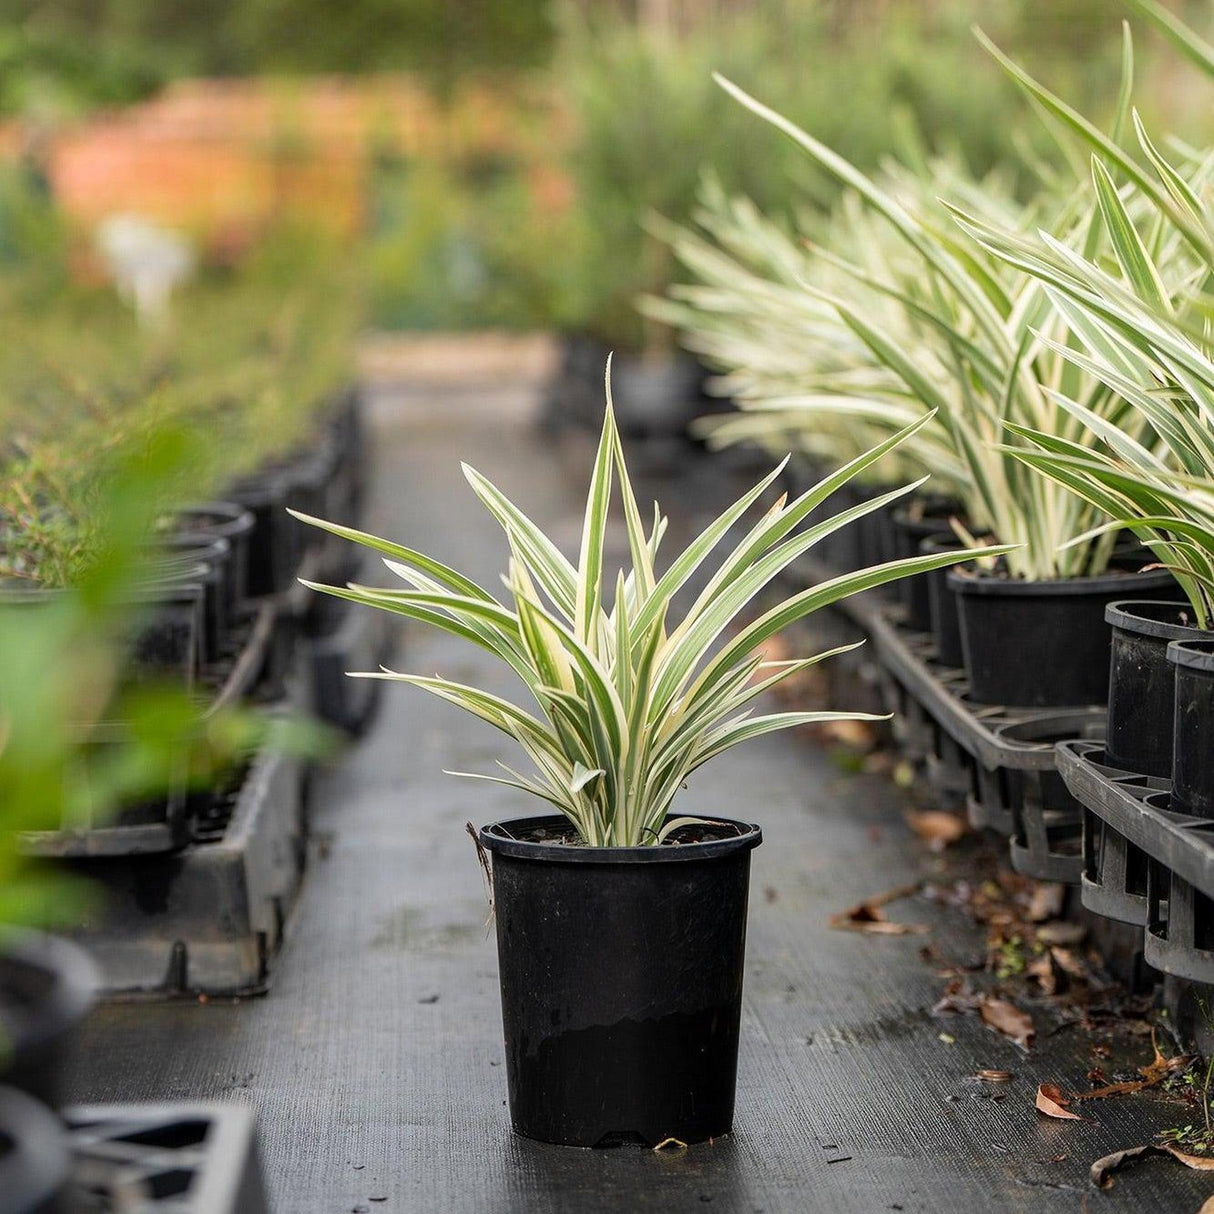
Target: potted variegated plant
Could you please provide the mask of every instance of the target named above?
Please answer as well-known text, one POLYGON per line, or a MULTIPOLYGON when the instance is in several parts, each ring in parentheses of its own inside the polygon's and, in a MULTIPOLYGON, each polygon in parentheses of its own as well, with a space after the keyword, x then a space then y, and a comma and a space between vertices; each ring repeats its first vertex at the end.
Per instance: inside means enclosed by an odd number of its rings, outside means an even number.
POLYGON ((750 853, 762 837, 756 824, 671 813, 671 802, 692 771, 737 743, 792 726, 864 714, 803 711, 750 715, 760 694, 830 653, 789 661, 765 661, 762 646, 786 626, 848 595, 961 558, 955 553, 897 561, 836 577, 766 608, 744 625, 739 617, 790 562, 838 529, 917 487, 914 483, 820 521, 810 521, 816 506, 927 423, 922 418, 791 500, 781 496, 748 526, 742 520, 777 481, 782 464, 729 507, 662 570, 658 556, 667 521, 657 508, 646 528, 630 482, 609 393, 589 491, 579 557, 573 562, 481 474, 464 469, 473 490, 506 533, 510 553, 504 602, 456 571, 417 551, 327 522, 300 517, 380 552, 405 589, 314 586, 319 590, 433 625, 491 651, 516 671, 534 703, 533 712, 497 695, 442 678, 380 672, 369 676, 411 683, 467 710, 510 736, 529 756, 535 772, 485 776, 550 802, 557 814, 498 822, 480 830, 480 842, 491 855, 512 1122, 517 1132, 546 1141, 587 1146, 614 1140, 704 1140, 730 1130, 733 1110, 750 853), (632 568, 606 579, 603 544, 616 479, 632 568), (675 598, 737 529, 743 532, 676 619, 675 598))

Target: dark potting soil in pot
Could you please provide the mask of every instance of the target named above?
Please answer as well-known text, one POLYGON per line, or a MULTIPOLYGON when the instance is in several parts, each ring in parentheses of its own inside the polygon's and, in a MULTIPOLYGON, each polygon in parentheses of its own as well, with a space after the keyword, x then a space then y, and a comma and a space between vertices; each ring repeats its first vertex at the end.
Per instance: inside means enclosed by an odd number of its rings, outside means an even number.
POLYGON ((1165 570, 1135 573, 1111 570, 1095 577, 1032 581, 979 571, 953 569, 947 576, 947 584, 957 593, 965 664, 973 702, 1018 707, 1056 707, 1106 703, 1108 694, 1111 630, 1104 617, 1107 604, 1120 598, 1166 599, 1176 596, 1176 580, 1165 570))
POLYGON ((706 840, 659 847, 598 848, 570 845, 563 819, 553 817, 501 824, 480 831, 479 840, 493 855, 493 879, 511 1115, 516 1132, 548 1142, 587 1147, 633 1141, 655 1145, 669 1136, 691 1143, 726 1133, 732 1125, 744 949, 750 850, 762 839, 758 829, 734 822, 701 829, 706 840), (536 827, 545 831, 544 839, 533 841, 536 827))

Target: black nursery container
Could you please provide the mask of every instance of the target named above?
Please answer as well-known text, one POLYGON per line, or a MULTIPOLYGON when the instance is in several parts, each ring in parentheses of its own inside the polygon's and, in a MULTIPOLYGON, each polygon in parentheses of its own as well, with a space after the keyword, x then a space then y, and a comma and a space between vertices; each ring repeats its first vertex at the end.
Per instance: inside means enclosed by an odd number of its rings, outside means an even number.
MULTIPOLYGON (((955 549, 960 544, 948 528, 946 519, 940 516, 915 517, 907 511, 898 511, 892 516, 891 531, 893 543, 890 559, 903 559, 920 555, 924 550, 922 546, 926 540, 935 540, 946 545, 941 551, 955 549)), ((931 632, 930 572, 900 578, 895 585, 899 599, 906 608, 906 626, 920 632, 931 632)))
MULTIPOLYGON (((926 582, 929 602, 929 625, 939 663, 948 667, 961 668, 964 661, 963 656, 958 601, 958 596, 947 578, 953 567, 943 567, 922 575, 926 582)), ((959 550, 965 545, 955 534, 928 536, 919 545, 919 555, 932 555, 959 550)))
POLYGON ((50 1110, 19 1089, 0 1085, 0 1208, 7 1214, 71 1214, 80 1207, 69 1203, 64 1192, 69 1177, 70 1155, 67 1134, 61 1122, 50 1110))
POLYGON ((231 546, 228 540, 220 536, 175 532, 160 538, 157 543, 164 552, 197 562, 200 583, 203 589, 202 624, 199 642, 199 658, 202 665, 216 661, 226 647, 228 630, 232 621, 233 589, 231 583, 231 546))
POLYGON ((958 596, 964 662, 973 702, 1014 707, 1055 707, 1105 703, 1108 694, 1111 632, 1105 620, 1105 608, 1115 600, 1136 597, 1151 599, 1175 595, 1175 580, 1167 570, 1137 573, 1115 572, 1098 576, 1035 581, 965 569, 949 571, 947 582, 958 596))
POLYGON ((1192 608, 1184 602, 1124 600, 1109 604, 1104 617, 1112 629, 1107 738, 1105 748, 1106 761, 1112 767, 1152 777, 1171 777, 1174 730, 1175 668, 1166 655, 1171 640, 1199 640, 1203 634, 1187 622, 1193 619, 1192 608))
POLYGON ((252 513, 240 505, 230 502, 206 502, 180 509, 174 517, 175 529, 181 533, 210 536, 226 540, 229 546, 227 577, 230 593, 228 612, 230 618, 234 618, 245 606, 251 596, 249 588, 249 550, 254 521, 252 513))
POLYGON ((511 821, 483 828, 478 837, 493 857, 493 884, 511 1120, 516 1133, 546 1142, 587 1147, 639 1143, 653 1146, 670 1137, 689 1143, 728 1133, 733 1119, 751 849, 762 841, 759 827, 720 819, 719 839, 661 847, 589 848, 559 842, 570 837, 565 819, 554 816, 511 821))
POLYGON ((77 1029, 93 1003, 98 981, 97 971, 88 955, 71 943, 57 937, 34 932, 8 930, 0 935, 0 1039, 5 1047, 0 1057, 0 1084, 19 1089, 55 1109, 62 1103, 64 1082, 77 1029))
POLYGON ((1182 812, 1207 817, 1214 816, 1214 639, 1197 641, 1173 641, 1168 645, 1167 658, 1175 668, 1175 734, 1172 770, 1171 807, 1182 812))

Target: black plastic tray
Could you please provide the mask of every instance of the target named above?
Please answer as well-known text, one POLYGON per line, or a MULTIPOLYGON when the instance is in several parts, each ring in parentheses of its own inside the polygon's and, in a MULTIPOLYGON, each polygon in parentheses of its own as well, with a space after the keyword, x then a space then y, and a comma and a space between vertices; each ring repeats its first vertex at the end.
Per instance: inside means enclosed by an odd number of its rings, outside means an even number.
POLYGON ((936 787, 946 796, 960 797, 967 784, 966 803, 972 825, 1008 835, 1013 868, 1036 879, 1078 884, 1082 870, 1082 811, 1057 774, 1054 745, 1061 739, 1101 737, 1106 723, 1104 706, 1026 709, 971 703, 965 672, 937 663, 931 637, 901 625, 902 608, 867 598, 851 607, 857 621, 867 633, 885 671, 887 703, 900 722, 897 732, 912 758, 923 761, 936 787))
MULTIPOLYGON (((145 805, 130 807, 96 825, 91 821, 66 822, 61 830, 23 831, 20 838, 22 850, 29 855, 60 858, 141 855, 174 851, 188 844, 192 836, 191 800, 187 795, 187 774, 183 768, 180 778, 163 796, 145 805)), ((254 689, 264 669, 278 615, 273 603, 265 603, 247 622, 226 662, 211 669, 204 687, 209 693, 208 715, 245 698, 254 689)), ((121 734, 121 724, 104 724, 91 736, 91 743, 102 745, 121 734)))
POLYGON ((76 1106, 64 1111, 73 1166, 66 1208, 74 1212, 111 1212, 115 1214, 268 1214, 269 1208, 263 1183, 253 1110, 240 1104, 177 1103, 76 1106))
POLYGON ((233 788, 210 795, 197 811, 194 842, 172 855, 130 855, 92 858, 74 862, 81 876, 96 882, 97 902, 78 927, 65 933, 88 950, 98 965, 106 994, 170 997, 203 993, 215 995, 253 993, 265 990, 304 872, 306 860, 306 822, 302 795, 303 766, 300 760, 265 749, 254 758, 233 788))
POLYGON ((1144 959, 1157 970, 1203 983, 1214 983, 1214 820, 1171 811, 1168 783, 1107 765, 1099 743, 1072 741, 1057 746, 1059 773, 1085 811, 1084 839, 1085 865, 1081 897, 1086 907, 1144 927, 1144 959))

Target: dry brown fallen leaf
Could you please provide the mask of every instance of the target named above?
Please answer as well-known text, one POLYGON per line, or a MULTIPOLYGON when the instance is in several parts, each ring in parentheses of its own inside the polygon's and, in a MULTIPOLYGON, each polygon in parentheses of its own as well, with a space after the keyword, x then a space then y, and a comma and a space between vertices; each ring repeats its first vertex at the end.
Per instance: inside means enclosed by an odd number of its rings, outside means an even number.
POLYGON ((865 751, 871 750, 876 742, 876 732, 872 726, 862 721, 848 720, 844 719, 825 723, 821 728, 823 736, 828 740, 838 742, 853 749, 865 751))
POLYGON ((1154 1058, 1150 1063, 1138 1069, 1142 1079, 1104 1085, 1088 1092, 1077 1094, 1075 1098, 1080 1100, 1101 1099, 1111 1096, 1132 1093, 1154 1086, 1169 1075, 1184 1069, 1192 1059, 1190 1055, 1178 1055, 1171 1058, 1164 1057, 1153 1034, 1152 1043, 1154 1058))
POLYGON ((829 926, 835 929, 887 935, 903 935, 924 933, 928 930, 926 925, 890 922, 881 908, 891 902, 917 893, 922 885, 917 882, 869 898, 843 912, 832 915, 829 920, 829 926))
POLYGON ((1070 977, 1082 979, 1087 979, 1090 973, 1087 966, 1079 955, 1070 949, 1059 947, 1052 947, 1049 953, 1058 968, 1070 977))
MULTIPOLYGON (((1090 1168, 1090 1181, 1099 1188, 1106 1189, 1112 1186, 1111 1173, 1118 1170, 1127 1163, 1132 1162, 1151 1154, 1167 1154, 1190 1169, 1202 1171, 1214 1171, 1214 1158, 1210 1158, 1188 1154, 1171 1145, 1144 1144, 1114 1152, 1095 1161, 1090 1168)), ((1202 1209, 1214 1202, 1212 1197, 1202 1209)))
POLYGON ((1080 943, 1085 937, 1088 929, 1081 924, 1064 921, 1045 922, 1037 931, 1037 937, 1043 944, 1068 946, 1080 943))
POLYGON ((1166 1145, 1162 1148, 1169 1154, 1190 1169, 1201 1171, 1214 1171, 1214 1158, 1189 1154, 1181 1151, 1176 1146, 1166 1145))
POLYGON ((1028 964, 1025 971, 1027 975, 1036 981, 1045 995, 1052 995, 1056 993, 1058 986, 1058 981, 1051 955, 1047 952, 1043 954, 1028 964))
POLYGON ((1029 900, 1027 915, 1030 922, 1039 923, 1058 918, 1062 913, 1065 895, 1065 886, 1055 883, 1039 883, 1034 889, 1029 900))
POLYGON ((980 1001, 979 1008, 982 1019, 989 1026, 1004 1034, 1024 1049, 1028 1049, 1032 1044, 1035 1037, 1035 1026, 1031 1016, 1008 1001, 983 995, 980 1001))
POLYGON ((1205 1201, 1197 1212, 1197 1214, 1214 1214, 1214 1196, 1212 1196, 1205 1201))
POLYGON ((967 830, 966 822, 957 815, 937 810, 908 810, 905 815, 908 824, 917 836, 925 840, 932 851, 941 851, 962 838, 967 830))
POLYGON ((1057 1085, 1047 1084, 1040 1084, 1037 1090, 1035 1104, 1038 1111, 1052 1118, 1082 1121, 1089 1120, 1064 1107, 1071 1101, 1057 1085))

